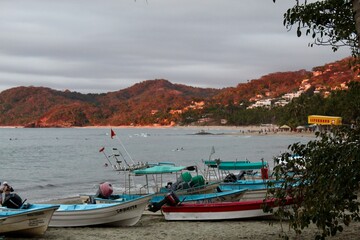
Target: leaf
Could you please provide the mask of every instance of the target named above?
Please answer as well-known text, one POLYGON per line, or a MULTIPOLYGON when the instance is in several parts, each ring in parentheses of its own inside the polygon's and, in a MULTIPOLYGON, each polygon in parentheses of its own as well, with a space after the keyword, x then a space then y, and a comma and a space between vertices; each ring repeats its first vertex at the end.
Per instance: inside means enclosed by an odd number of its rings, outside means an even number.
POLYGON ((299 28, 297 31, 297 36, 300 37, 301 37, 301 32, 299 28))

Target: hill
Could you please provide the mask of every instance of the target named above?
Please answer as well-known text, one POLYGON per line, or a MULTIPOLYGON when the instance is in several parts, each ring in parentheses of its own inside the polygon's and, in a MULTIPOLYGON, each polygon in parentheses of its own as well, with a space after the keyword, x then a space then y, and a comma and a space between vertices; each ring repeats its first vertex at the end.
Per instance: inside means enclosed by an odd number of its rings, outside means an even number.
POLYGON ((147 80, 125 89, 105 94, 83 94, 75 92, 65 91, 64 92, 42 87, 18 87, 6 90, 0 93, 0 125, 5 126, 51 127, 89 126, 98 125, 123 125, 146 124, 154 123, 156 115, 167 113, 170 109, 181 109, 188 105, 193 101, 199 99, 205 100, 212 97, 220 91, 216 89, 204 89, 186 86, 179 84, 173 84, 166 80, 147 80))
POLYGON ((0 93, 0 126, 54 127, 88 126, 105 125, 117 126, 124 125, 149 125, 153 124, 166 125, 177 123, 181 114, 187 111, 199 111, 208 104, 218 104, 222 105, 247 103, 266 98, 277 98, 287 93, 297 92, 299 89, 317 91, 324 94, 330 91, 345 88, 347 83, 351 81, 359 81, 359 77, 349 64, 350 57, 342 60, 316 67, 309 71, 302 70, 290 72, 282 72, 272 73, 250 81, 246 83, 241 83, 234 87, 219 89, 199 88, 178 84, 174 84, 167 80, 161 79, 143 81, 128 88, 104 94, 84 94, 68 91, 59 91, 44 87, 18 87, 6 90, 0 93))

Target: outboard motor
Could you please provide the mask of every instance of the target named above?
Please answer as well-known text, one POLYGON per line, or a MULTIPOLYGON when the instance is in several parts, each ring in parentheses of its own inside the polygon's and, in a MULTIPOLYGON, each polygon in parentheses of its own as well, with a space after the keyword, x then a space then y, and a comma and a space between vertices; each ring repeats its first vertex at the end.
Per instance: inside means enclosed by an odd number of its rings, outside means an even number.
POLYGON ((2 205, 5 207, 15 209, 20 209, 23 204, 23 202, 21 198, 18 194, 14 193, 11 193, 6 196, 2 205))
POLYGON ((166 204, 170 206, 177 206, 180 201, 176 194, 173 191, 169 193, 164 197, 164 199, 159 202, 156 202, 148 205, 148 210, 152 212, 156 212, 156 211, 160 210, 163 205, 166 204))
POLYGON ((109 182, 105 182, 100 184, 97 192, 95 196, 96 197, 107 199, 110 197, 113 192, 113 188, 111 184, 109 182))

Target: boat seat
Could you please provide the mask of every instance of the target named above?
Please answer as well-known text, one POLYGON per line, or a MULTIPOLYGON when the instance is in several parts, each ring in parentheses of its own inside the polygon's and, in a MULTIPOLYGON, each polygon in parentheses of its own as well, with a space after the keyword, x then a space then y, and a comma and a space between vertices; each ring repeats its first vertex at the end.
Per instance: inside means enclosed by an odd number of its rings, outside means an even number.
POLYGON ((201 175, 196 175, 198 176, 194 176, 190 182, 190 184, 189 182, 190 187, 196 187, 205 185, 205 180, 203 176, 201 175))

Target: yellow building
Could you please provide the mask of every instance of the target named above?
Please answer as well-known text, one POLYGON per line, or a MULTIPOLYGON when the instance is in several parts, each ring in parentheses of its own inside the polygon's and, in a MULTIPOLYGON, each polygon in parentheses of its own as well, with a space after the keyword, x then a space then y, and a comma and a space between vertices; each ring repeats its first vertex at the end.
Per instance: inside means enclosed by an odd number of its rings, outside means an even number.
POLYGON ((340 117, 329 116, 313 115, 309 115, 308 118, 308 122, 309 124, 326 125, 342 125, 342 118, 340 117))

